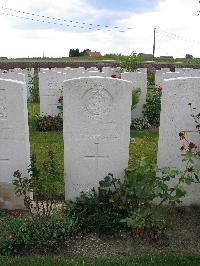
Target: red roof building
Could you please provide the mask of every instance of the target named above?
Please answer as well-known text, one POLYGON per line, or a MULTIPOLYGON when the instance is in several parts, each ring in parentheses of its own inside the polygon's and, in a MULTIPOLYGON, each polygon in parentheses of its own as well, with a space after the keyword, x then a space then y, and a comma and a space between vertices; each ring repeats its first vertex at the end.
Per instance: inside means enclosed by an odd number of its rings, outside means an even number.
POLYGON ((97 56, 101 56, 101 53, 99 52, 94 51, 96 52, 87 51, 89 52, 85 53, 89 56, 93 56, 91 57, 97 56))

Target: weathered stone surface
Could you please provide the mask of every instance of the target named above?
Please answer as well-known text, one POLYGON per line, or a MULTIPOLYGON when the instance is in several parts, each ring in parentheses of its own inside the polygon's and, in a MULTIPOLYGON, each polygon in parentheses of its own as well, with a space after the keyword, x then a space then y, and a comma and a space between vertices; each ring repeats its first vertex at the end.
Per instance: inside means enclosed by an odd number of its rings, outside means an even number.
POLYGON ((10 209, 19 208, 23 208, 23 202, 14 195, 12 183, 14 171, 19 170, 23 175, 28 176, 27 168, 30 163, 29 157, 30 157, 29 137, 27 104, 26 101, 27 97, 26 92, 25 83, 10 80, 6 80, 0 79, 0 204, 1 208, 6 208, 10 209))
POLYGON ((147 69, 145 69, 141 72, 137 72, 139 71, 133 72, 126 72, 121 74, 121 78, 124 80, 126 80, 131 81, 133 85, 131 86, 134 88, 139 88, 141 92, 140 95, 139 101, 135 108, 132 111, 131 117, 132 119, 139 118, 143 117, 143 107, 146 103, 147 87, 147 69))
MULTIPOLYGON (((190 112, 190 108, 187 104, 192 103, 192 106, 197 108, 196 112, 200 111, 200 77, 180 77, 180 78, 164 80, 163 83, 163 87, 161 103, 160 128, 159 131, 158 154, 157 161, 159 167, 168 167, 180 169, 184 169, 185 165, 182 161, 182 158, 180 148, 182 146, 182 142, 179 137, 179 132, 184 131, 196 131, 196 126, 190 112)), ((200 203, 200 185, 197 184, 187 187, 188 192, 188 196, 184 200, 183 204, 187 205, 191 204, 200 203)), ((198 133, 190 132, 188 135, 189 140, 193 142, 198 145, 200 145, 200 139, 198 133)))
POLYGON ((64 153, 65 175, 65 185, 66 199, 74 200, 77 195, 82 191, 87 191, 93 187, 97 187, 99 181, 105 177, 109 173, 113 173, 116 177, 121 178, 124 176, 124 169, 128 167, 130 133, 131 113, 131 99, 132 83, 117 79, 97 77, 89 77, 69 80, 64 82, 63 88, 64 104, 63 112, 64 120, 64 153))
POLYGON ((66 75, 62 73, 60 73, 53 71, 49 71, 45 72, 39 73, 39 83, 40 103, 40 114, 41 116, 46 115, 54 116, 58 115, 59 111, 57 107, 59 103, 58 101, 60 96, 62 95, 62 84, 65 79, 66 79, 66 75))

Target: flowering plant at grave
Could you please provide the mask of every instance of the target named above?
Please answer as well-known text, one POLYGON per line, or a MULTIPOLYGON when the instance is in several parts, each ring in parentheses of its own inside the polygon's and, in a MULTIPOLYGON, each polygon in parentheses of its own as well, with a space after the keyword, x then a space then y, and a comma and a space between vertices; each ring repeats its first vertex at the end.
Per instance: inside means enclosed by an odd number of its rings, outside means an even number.
POLYGON ((189 105, 191 109, 191 115, 193 118, 196 125, 196 131, 181 131, 179 134, 180 140, 184 141, 183 142, 182 146, 180 148, 183 157, 183 161, 186 162, 186 166, 185 173, 187 176, 187 184, 190 184, 193 179, 194 179, 199 182, 200 180, 200 167, 196 165, 196 163, 200 158, 200 148, 196 144, 189 140, 188 135, 188 133, 193 132, 200 134, 200 113, 196 114, 194 113, 196 109, 197 108, 192 108, 192 104, 190 103, 189 105))
MULTIPOLYGON (((41 166, 38 164, 36 156, 33 154, 31 157, 31 163, 28 168, 28 172, 31 177, 23 177, 21 172, 18 170, 14 172, 13 177, 14 175, 13 184, 15 187, 15 195, 23 197, 24 205, 28 210, 33 219, 44 217, 49 217, 55 207, 55 201, 53 197, 57 190, 56 185, 52 186, 53 181, 60 176, 59 170, 59 163, 56 161, 54 152, 50 149, 48 152, 48 158, 42 162, 41 166), (36 199, 32 200, 30 193, 33 192, 37 195, 36 199)), ((16 213, 12 212, 11 216, 15 216, 16 213)))
POLYGON ((174 169, 166 168, 160 169, 160 173, 161 171, 163 175, 163 178, 167 181, 169 181, 171 177, 173 178, 178 177, 176 185, 172 188, 171 187, 170 200, 169 202, 173 204, 178 203, 182 202, 181 201, 180 199, 186 195, 186 190, 184 186, 186 183, 186 185, 190 185, 193 183, 200 183, 200 168, 197 164, 200 158, 200 148, 196 144, 189 140, 188 133, 192 132, 195 133, 200 134, 200 113, 196 114, 194 113, 196 109, 197 108, 192 108, 192 104, 191 103, 189 104, 191 111, 191 117, 193 118, 196 125, 196 130, 192 131, 187 130, 179 132, 179 137, 182 142, 183 140, 183 142, 180 148, 181 154, 183 159, 181 160, 186 163, 185 164, 185 169, 181 171, 174 169))
POLYGON ((111 77, 113 78, 117 78, 117 75, 116 74, 112 74, 111 77))
POLYGON ((60 111, 60 114, 62 117, 63 113, 63 96, 60 96, 58 100, 58 104, 57 107, 60 111))

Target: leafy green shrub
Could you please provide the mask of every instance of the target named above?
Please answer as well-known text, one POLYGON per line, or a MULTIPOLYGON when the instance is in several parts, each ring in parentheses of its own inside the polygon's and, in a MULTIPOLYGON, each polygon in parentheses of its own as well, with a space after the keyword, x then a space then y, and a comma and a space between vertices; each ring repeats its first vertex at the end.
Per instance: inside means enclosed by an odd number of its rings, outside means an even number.
POLYGON ((38 68, 35 68, 34 71, 33 86, 33 87, 31 91, 31 102, 35 103, 39 103, 40 102, 39 91, 39 83, 38 72, 38 68))
POLYGON ((45 219, 33 220, 30 218, 17 217, 9 216, 0 217, 0 254, 2 255, 15 254, 26 249, 39 249, 43 248, 43 250, 53 248, 62 243, 70 236, 74 234, 78 231, 78 227, 77 220, 73 217, 60 214, 55 214, 45 219))
POLYGON ((147 129, 151 126, 150 125, 148 121, 147 117, 142 117, 144 118, 137 118, 132 121, 131 127, 137 130, 142 130, 147 129))
POLYGON ((63 127, 63 120, 62 116, 58 115, 56 116, 42 116, 38 118, 36 126, 38 128, 36 129, 43 132, 52 131, 62 131, 63 127))
POLYGON ((59 188, 59 187, 63 180, 62 174, 60 173, 59 164, 56 160, 54 152, 50 150, 48 153, 48 157, 47 160, 43 161, 41 165, 38 164, 35 154, 31 156, 31 163, 28 170, 30 177, 23 177, 19 170, 15 171, 14 174, 13 184, 15 187, 15 192, 17 196, 22 196, 24 200, 24 205, 29 211, 33 219, 37 218, 50 216, 52 212, 56 205, 56 201, 54 198, 54 196, 59 188), (31 198, 31 192, 34 192, 35 198, 34 204, 31 198), (57 182, 54 181, 57 180, 57 182))
POLYGON ((161 89, 160 87, 158 88, 149 89, 147 95, 147 99, 146 104, 144 108, 144 116, 147 117, 148 121, 151 125, 159 125, 160 121, 161 102, 161 89))
POLYGON ((141 89, 138 88, 132 91, 132 107, 131 105, 132 110, 136 108, 137 104, 138 104, 141 93, 141 89))
POLYGON ((134 71, 138 68, 141 61, 141 58, 137 56, 133 51, 130 56, 125 57, 121 59, 121 65, 120 63, 121 72, 125 71, 132 72, 134 71))
POLYGON ((99 182, 98 192, 93 189, 87 193, 83 193, 77 198, 75 202, 71 207, 70 212, 73 216, 77 217, 81 230, 86 232, 95 231, 99 233, 112 233, 118 231, 125 226, 120 222, 123 217, 126 217, 127 213, 125 208, 122 206, 123 202, 121 198, 120 192, 121 184, 120 180, 114 178, 112 174, 108 174, 103 180, 99 182))

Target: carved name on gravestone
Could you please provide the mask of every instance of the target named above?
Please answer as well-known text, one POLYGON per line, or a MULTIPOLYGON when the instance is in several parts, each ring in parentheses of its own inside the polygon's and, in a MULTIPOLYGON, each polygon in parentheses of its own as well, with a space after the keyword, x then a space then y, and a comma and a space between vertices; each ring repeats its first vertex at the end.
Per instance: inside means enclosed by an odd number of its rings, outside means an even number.
MULTIPOLYGON (((197 145, 200 145, 199 133, 197 133, 196 125, 191 115, 190 106, 187 104, 192 103, 193 107, 197 108, 195 112, 199 112, 200 108, 200 77, 181 77, 174 79, 167 79, 163 81, 163 86, 161 104, 160 126, 159 130, 158 153, 157 162, 159 167, 167 167, 185 170, 185 164, 182 159, 180 148, 183 144, 179 137, 179 132, 184 131, 191 131, 188 135, 189 140, 193 142, 197 145)), ((188 194, 182 203, 186 205, 200 203, 200 184, 196 184, 191 186, 187 187, 188 194)))
POLYGON ((64 154, 65 176, 65 183, 66 199, 74 200, 82 191, 87 191, 92 188, 98 186, 98 182, 104 178, 109 173, 113 173, 116 177, 121 178, 124 176, 124 171, 128 164, 131 115, 131 97, 132 85, 130 82, 111 78, 92 77, 82 78, 65 81, 63 86, 64 106, 63 110, 64 126, 64 154))
POLYGON ((0 208, 15 209, 20 208, 24 208, 24 205, 22 199, 15 196, 14 188, 12 184, 13 174, 16 170, 20 170, 24 176, 28 176, 27 168, 30 163, 29 156, 29 142, 28 119, 26 100, 26 91, 25 84, 21 82, 0 79, 0 208))

